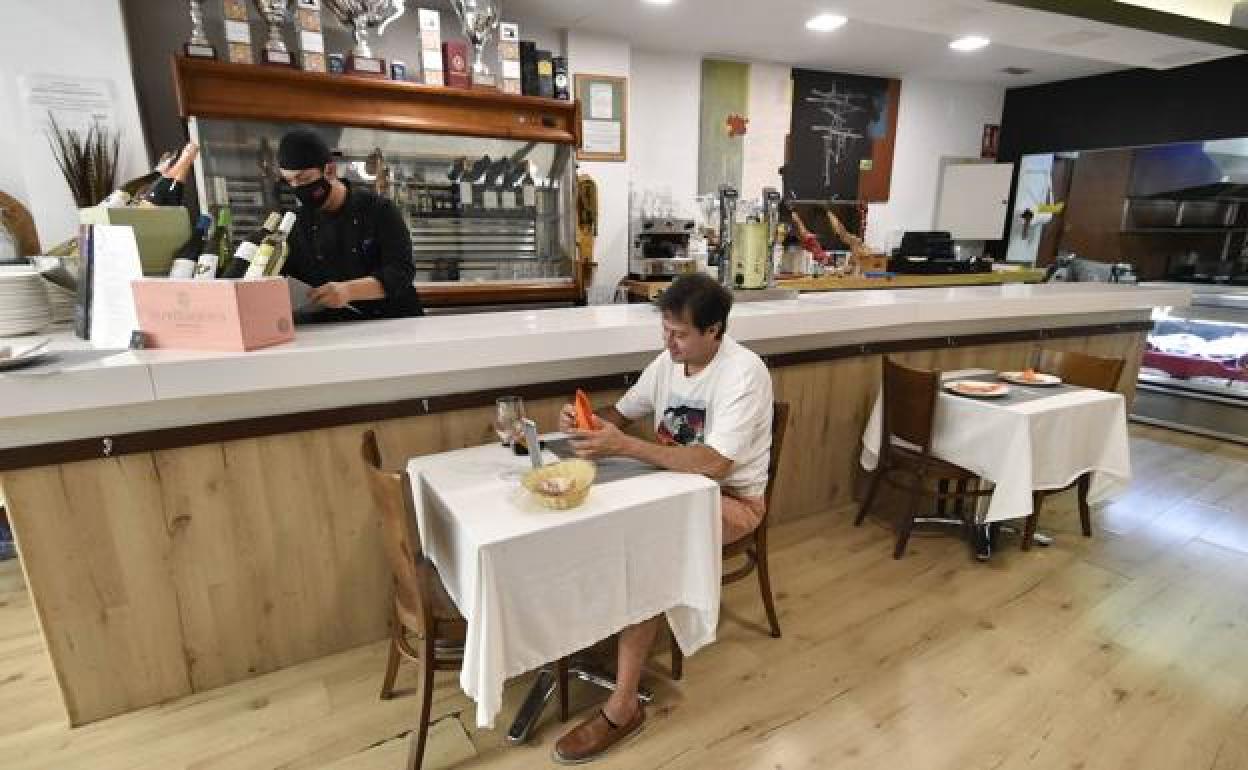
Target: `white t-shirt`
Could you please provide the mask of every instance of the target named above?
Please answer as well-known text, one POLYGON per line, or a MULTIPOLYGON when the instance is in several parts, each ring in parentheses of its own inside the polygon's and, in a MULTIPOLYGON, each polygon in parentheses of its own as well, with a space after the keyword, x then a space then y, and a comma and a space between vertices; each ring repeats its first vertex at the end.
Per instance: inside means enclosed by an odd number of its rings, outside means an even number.
POLYGON ((770 374, 759 356, 725 335, 716 356, 707 367, 694 376, 686 376, 685 365, 673 363, 669 352, 664 352, 648 365, 637 382, 617 403, 616 408, 624 417, 634 420, 653 414, 656 435, 660 444, 706 445, 733 462, 732 470, 720 485, 746 497, 762 497, 766 487, 771 437, 773 394, 770 374))

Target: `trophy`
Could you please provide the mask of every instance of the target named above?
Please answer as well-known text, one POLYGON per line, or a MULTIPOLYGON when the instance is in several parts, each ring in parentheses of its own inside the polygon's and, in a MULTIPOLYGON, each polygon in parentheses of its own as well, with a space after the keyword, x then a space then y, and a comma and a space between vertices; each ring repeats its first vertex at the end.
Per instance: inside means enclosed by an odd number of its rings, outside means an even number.
POLYGON ((292 67, 296 66, 294 59, 283 38, 282 27, 291 17, 290 0, 253 0, 256 10, 268 26, 269 38, 265 43, 262 54, 262 61, 266 64, 292 67))
POLYGON ((499 24, 499 13, 498 0, 451 0, 451 5, 460 19, 462 31, 472 44, 474 49, 474 60, 472 72, 472 85, 491 88, 496 87, 495 77, 483 60, 484 49, 493 35, 499 24))
POLYGON ((212 46, 205 33, 203 17, 202 0, 189 0, 189 9, 192 29, 190 38, 183 46, 184 56, 195 58, 216 59, 217 55, 216 49, 212 46))
POLYGON ((386 27, 405 12, 405 0, 324 0, 324 5, 345 27, 350 27, 354 35, 356 44, 346 62, 346 73, 379 77, 388 77, 384 60, 373 56, 368 40, 369 28, 377 28, 379 36, 384 34, 386 27))

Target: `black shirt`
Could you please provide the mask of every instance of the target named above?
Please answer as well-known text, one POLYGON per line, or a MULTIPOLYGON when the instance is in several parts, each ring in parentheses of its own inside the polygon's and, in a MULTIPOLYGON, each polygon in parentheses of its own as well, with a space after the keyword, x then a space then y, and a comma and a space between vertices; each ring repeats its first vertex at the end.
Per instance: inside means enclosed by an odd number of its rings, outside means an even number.
POLYGON ((416 291, 412 284, 415 272, 410 234, 400 213, 393 203, 366 189, 353 187, 347 180, 342 181, 347 187, 347 196, 342 207, 334 212, 300 210, 293 230, 289 238, 290 252, 282 273, 315 287, 331 282, 343 282, 366 277, 377 278, 385 291, 385 299, 353 301, 352 306, 359 310, 359 315, 347 308, 323 310, 310 320, 345 320, 418 316, 424 313, 416 291))

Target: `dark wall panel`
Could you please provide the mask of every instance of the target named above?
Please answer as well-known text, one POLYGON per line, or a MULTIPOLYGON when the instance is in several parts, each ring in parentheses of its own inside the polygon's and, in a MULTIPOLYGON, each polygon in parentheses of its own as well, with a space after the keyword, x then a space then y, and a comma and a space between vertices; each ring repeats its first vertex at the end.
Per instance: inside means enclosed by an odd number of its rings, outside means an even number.
MULTIPOLYGON (((1213 62, 1168 70, 1138 69, 1035 86, 1006 90, 998 160, 1017 163, 1022 156, 1035 153, 1127 147, 1248 136, 1248 54, 1213 62)), ((996 256, 1004 257, 1005 241, 998 241, 990 249, 996 256)), ((1013 211, 1013 192, 1009 208, 1013 211)))
POLYGON ((1248 55, 1163 71, 1141 69, 1010 90, 1006 94, 1001 131, 1000 160, 1015 161, 1023 155, 1039 152, 1134 146, 1182 141, 1248 136, 1248 55))

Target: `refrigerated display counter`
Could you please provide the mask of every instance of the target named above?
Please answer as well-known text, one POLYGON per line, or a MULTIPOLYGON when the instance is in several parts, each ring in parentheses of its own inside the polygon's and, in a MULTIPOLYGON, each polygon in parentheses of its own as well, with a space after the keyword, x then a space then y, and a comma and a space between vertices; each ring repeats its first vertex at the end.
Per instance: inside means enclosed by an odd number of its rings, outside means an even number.
POLYGON ((1248 444, 1248 287, 1193 285, 1193 298, 1190 307, 1156 308, 1153 317, 1155 327, 1147 338, 1132 417, 1139 421, 1248 444))

